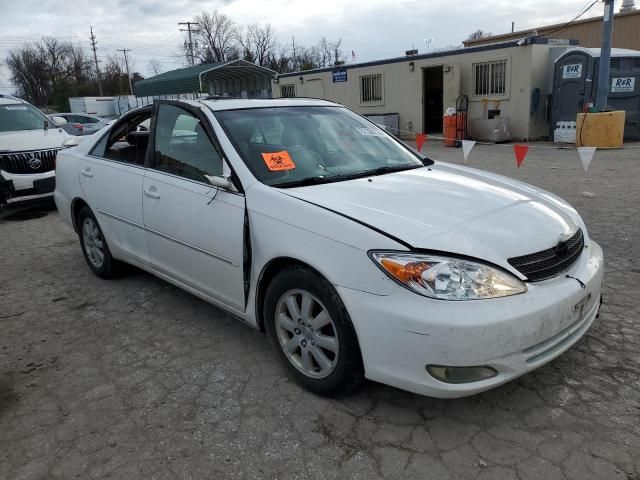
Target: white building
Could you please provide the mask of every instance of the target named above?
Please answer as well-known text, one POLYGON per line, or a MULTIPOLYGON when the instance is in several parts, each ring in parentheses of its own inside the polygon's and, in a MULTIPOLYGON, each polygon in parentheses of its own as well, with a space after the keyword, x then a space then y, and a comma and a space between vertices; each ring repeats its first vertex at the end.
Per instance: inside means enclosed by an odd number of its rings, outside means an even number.
POLYGON ((553 80, 553 60, 576 42, 565 40, 552 40, 540 37, 531 37, 525 39, 437 53, 408 55, 403 57, 279 75, 273 82, 273 97, 313 97, 335 101, 367 116, 397 114, 397 124, 402 136, 410 137, 412 132, 434 133, 443 131, 443 115, 447 108, 456 106, 456 101, 461 94, 469 97, 468 115, 470 130, 482 119, 488 119, 499 111, 499 117, 509 119, 511 135, 516 140, 533 140, 549 136, 548 102, 553 80))

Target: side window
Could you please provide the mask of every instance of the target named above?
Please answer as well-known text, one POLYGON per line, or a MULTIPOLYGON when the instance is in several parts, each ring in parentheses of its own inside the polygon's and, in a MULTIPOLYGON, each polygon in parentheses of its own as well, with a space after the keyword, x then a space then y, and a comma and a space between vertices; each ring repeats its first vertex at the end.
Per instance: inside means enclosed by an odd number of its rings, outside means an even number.
POLYGON ((176 106, 167 104, 160 104, 158 111, 155 132, 155 169, 196 181, 206 181, 204 175, 218 176, 222 174, 222 159, 210 140, 200 119, 186 110, 176 106))
POLYGON ((91 155, 115 161, 134 164, 142 166, 144 165, 149 138, 149 131, 144 129, 144 125, 148 126, 151 113, 151 108, 125 116, 119 120, 91 151, 91 155))

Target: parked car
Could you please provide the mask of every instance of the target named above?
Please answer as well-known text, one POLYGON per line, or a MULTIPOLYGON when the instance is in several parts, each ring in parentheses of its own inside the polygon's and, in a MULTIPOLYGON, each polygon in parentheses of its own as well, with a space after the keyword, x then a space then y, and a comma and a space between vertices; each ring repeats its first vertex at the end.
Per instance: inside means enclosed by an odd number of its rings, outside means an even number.
MULTIPOLYGON (((0 95, 0 212, 3 216, 11 212, 30 207, 35 204, 47 203, 53 205, 53 193, 55 185, 55 164, 57 152, 63 147, 63 143, 69 139, 69 134, 58 128, 44 114, 24 100, 8 95, 0 95)), ((56 119, 62 123, 63 119, 56 119)))
POLYGON ((94 115, 70 113, 59 113, 54 115, 50 115, 49 118, 58 117, 64 119, 66 123, 62 124, 61 126, 68 134, 77 136, 84 135, 91 135, 108 125, 112 120, 105 119, 94 115))
POLYGON ((575 209, 553 194, 499 175, 427 159, 364 118, 339 105, 309 98, 272 100, 164 101, 128 113, 94 140, 60 153, 55 200, 63 218, 76 230, 87 265, 98 277, 111 278, 122 262, 133 264, 202 298, 268 334, 283 364, 297 381, 316 393, 346 392, 365 378, 433 397, 459 397, 487 390, 542 366, 569 348, 584 334, 598 315, 604 256, 575 209), (137 127, 151 118, 149 132, 137 127))

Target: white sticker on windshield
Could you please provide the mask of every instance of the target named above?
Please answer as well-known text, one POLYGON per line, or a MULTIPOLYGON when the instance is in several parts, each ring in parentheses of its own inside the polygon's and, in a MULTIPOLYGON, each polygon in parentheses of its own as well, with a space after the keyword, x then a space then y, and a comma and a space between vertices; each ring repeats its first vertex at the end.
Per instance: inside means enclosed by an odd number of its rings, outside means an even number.
POLYGON ((7 110, 28 110, 28 108, 29 107, 20 105, 18 106, 5 106, 4 108, 7 110))
POLYGON ((361 135, 370 136, 384 136, 384 134, 382 130, 374 128, 362 127, 364 128, 356 128, 356 129, 361 135))

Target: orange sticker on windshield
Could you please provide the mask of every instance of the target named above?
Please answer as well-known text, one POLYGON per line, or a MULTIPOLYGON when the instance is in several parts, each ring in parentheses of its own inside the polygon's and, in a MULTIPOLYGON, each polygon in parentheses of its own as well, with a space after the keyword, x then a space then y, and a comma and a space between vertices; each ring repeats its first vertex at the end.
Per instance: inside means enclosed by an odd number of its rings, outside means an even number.
POLYGON ((267 166, 270 171, 282 171, 289 170, 297 168, 296 167, 289 154, 287 151, 282 151, 278 152, 272 152, 262 153, 263 159, 267 166))

